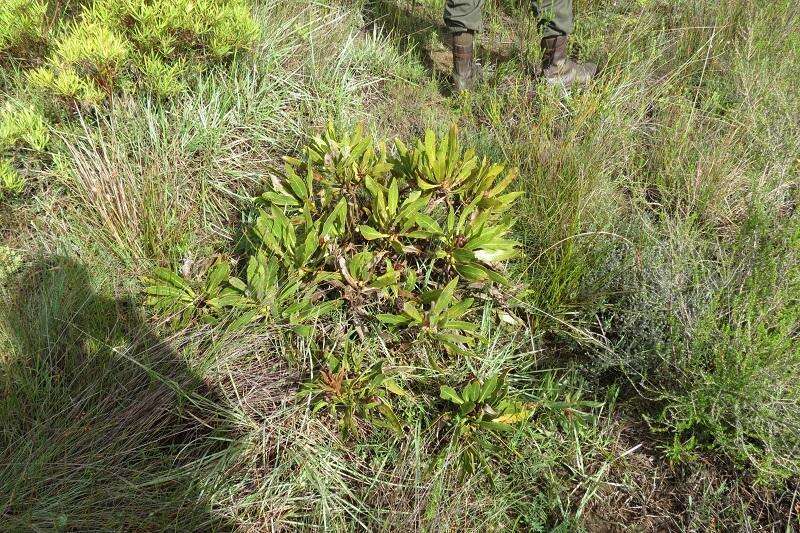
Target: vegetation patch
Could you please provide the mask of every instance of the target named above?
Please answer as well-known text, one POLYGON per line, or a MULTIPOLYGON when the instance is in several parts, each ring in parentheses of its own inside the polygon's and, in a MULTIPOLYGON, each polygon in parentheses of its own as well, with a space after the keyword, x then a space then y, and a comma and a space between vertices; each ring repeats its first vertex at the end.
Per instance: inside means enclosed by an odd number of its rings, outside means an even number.
POLYGON ((442 0, 123 0, 0 0, 0 428, 0 527, 16 531, 271 531, 275 529, 341 531, 684 531, 786 531, 797 529, 800 434, 800 159, 800 22, 793 2, 631 0, 575 2, 576 23, 568 54, 600 65, 600 75, 587 86, 564 90, 537 79, 539 30, 527 2, 486 2, 484 31, 476 36, 475 51, 483 66, 482 82, 464 96, 451 94, 449 39, 442 27, 442 0))
MULTIPOLYGON (((118 2, 114 0, 95 0, 86 6, 75 19, 64 24, 48 43, 48 53, 40 59, 43 64, 27 74, 30 87, 68 109, 100 103, 116 91, 146 90, 159 97, 174 96, 185 88, 182 80, 188 72, 200 70, 251 47, 257 38, 259 30, 251 16, 248 5, 243 0, 163 1, 118 2)), ((36 30, 45 23, 45 2, 31 1, 9 8, 8 18, 23 11, 23 19, 13 26, 16 30, 5 38, 7 48, 36 44, 36 40, 26 39, 29 33, 42 34, 36 30)), ((60 106, 52 105, 54 112, 60 106)))
MULTIPOLYGON (((507 215, 521 193, 509 190, 517 171, 461 148, 455 126, 440 140, 431 130, 410 148, 398 139, 395 155, 389 155, 384 142, 377 145, 359 129, 342 133, 329 124, 325 133, 312 141, 300 159, 287 158, 283 171, 272 176, 269 189, 255 199, 243 240, 248 254, 240 260, 242 272, 232 272, 231 261, 218 260, 198 282, 166 269, 157 269, 146 290, 148 302, 181 327, 192 321, 223 322, 235 330, 257 321, 285 327, 308 340, 320 367, 313 372, 319 375, 302 389, 314 404, 313 410, 341 414, 339 425, 346 434, 359 433, 362 422, 400 432, 406 424, 395 416, 393 399, 410 399, 402 387, 384 372, 384 367, 396 366, 403 358, 425 356, 418 364, 431 364, 438 372, 459 361, 452 356, 469 354, 486 340, 481 332, 488 318, 517 327, 523 322, 509 311, 510 282, 504 274, 504 262, 519 256, 518 243, 508 237, 514 221, 507 215), (392 358, 366 366, 351 343, 377 334, 392 358), (337 313, 334 323, 324 318, 337 313), (480 310, 475 300, 486 302, 480 310)), ((499 375, 468 385, 461 396, 451 387, 442 385, 441 397, 460 406, 455 431, 460 435, 508 428, 510 423, 526 419, 524 407, 506 399, 507 391, 499 375)), ((472 443, 466 450, 464 468, 473 473, 476 461, 487 462, 472 443)), ((436 420, 440 415, 433 411, 426 418, 436 420)))

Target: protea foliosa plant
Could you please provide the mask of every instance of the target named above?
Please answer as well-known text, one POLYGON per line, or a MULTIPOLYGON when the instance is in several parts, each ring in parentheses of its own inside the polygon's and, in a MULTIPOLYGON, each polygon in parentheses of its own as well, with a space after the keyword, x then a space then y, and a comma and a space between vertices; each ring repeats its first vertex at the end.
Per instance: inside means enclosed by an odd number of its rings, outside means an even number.
MULTIPOLYGON (((371 328, 388 329, 412 341, 421 340, 441 346, 446 352, 467 350, 478 338, 474 304, 476 296, 487 293, 490 286, 501 290, 509 284, 504 265, 519 254, 519 244, 508 236, 514 222, 507 214, 520 193, 509 191, 517 171, 486 160, 459 146, 455 125, 443 139, 428 131, 422 140, 408 147, 398 139, 392 155, 384 143, 377 144, 359 128, 343 133, 330 125, 296 157, 290 157, 266 179, 266 190, 254 200, 247 233, 248 256, 238 261, 242 273, 233 272, 213 299, 209 312, 236 325, 258 320, 290 326, 293 331, 311 336, 327 314, 338 313, 337 324, 359 325, 360 331, 371 328)), ((173 291, 151 287, 148 292, 157 299, 169 297, 173 291)), ((160 300, 159 309, 177 309, 160 300)), ((162 277, 162 281, 175 284, 175 279, 162 277)), ((349 334, 348 327, 338 329, 349 334)))
MULTIPOLYGON (((195 320, 235 329, 257 322, 301 337, 303 346, 310 347, 310 378, 300 390, 315 412, 333 417, 344 433, 351 436, 379 428, 401 431, 403 423, 394 406, 408 397, 391 375, 397 358, 414 358, 438 372, 461 357, 469 357, 483 341, 489 316, 508 324, 520 324, 507 307, 505 296, 514 291, 504 266, 519 254, 519 244, 509 237, 514 222, 508 214, 520 193, 509 191, 517 172, 460 148, 455 127, 443 139, 428 131, 423 140, 408 146, 398 140, 393 150, 376 143, 359 128, 342 133, 330 125, 296 157, 289 157, 265 179, 265 187, 245 217, 244 257, 232 258, 209 269, 210 282, 160 271, 147 291, 159 311, 177 314, 182 324, 195 320), (384 355, 365 355, 361 346, 378 339, 384 355)), ((493 405, 501 414, 492 427, 497 427, 508 409, 493 405)))

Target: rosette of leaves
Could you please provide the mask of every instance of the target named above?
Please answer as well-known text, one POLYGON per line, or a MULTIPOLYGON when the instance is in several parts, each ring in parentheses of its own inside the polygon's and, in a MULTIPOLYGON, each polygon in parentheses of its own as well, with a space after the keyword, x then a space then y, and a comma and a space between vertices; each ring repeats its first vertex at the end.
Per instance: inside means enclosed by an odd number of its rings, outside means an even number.
POLYGON ((295 163, 316 169, 324 179, 328 179, 349 194, 350 200, 355 197, 356 189, 367 176, 382 182, 385 175, 393 169, 393 164, 389 162, 385 142, 376 146, 373 140, 365 134, 360 124, 351 132, 339 132, 330 121, 324 133, 314 137, 305 151, 305 161, 289 160, 295 163))
POLYGON ((494 375, 483 381, 474 380, 459 390, 444 385, 440 387, 440 397, 448 403, 449 410, 445 416, 453 445, 458 447, 460 468, 465 475, 473 474, 479 464, 492 477, 489 459, 499 449, 495 442, 500 434, 515 431, 515 425, 528 419, 531 415, 530 409, 522 402, 511 396, 504 375, 494 375))
POLYGON ((429 203, 429 198, 417 190, 410 191, 401 203, 398 180, 394 177, 387 188, 368 176, 363 183, 370 196, 368 215, 368 224, 358 225, 358 231, 368 241, 372 241, 375 245, 388 244, 397 254, 421 254, 420 248, 412 244, 413 241, 430 240, 442 232, 435 220, 428 214, 424 212, 429 203))
POLYGON ((513 225, 513 221, 509 218, 493 221, 497 213, 491 210, 482 210, 477 207, 478 200, 462 208, 457 217, 454 209, 450 207, 444 228, 439 230, 440 244, 435 253, 435 258, 444 260, 447 269, 451 268, 467 280, 473 282, 490 280, 507 285, 507 280, 495 267, 500 263, 518 256, 519 242, 506 238, 513 225))
POLYGON ((364 135, 360 126, 355 128, 353 132, 339 132, 329 123, 324 133, 314 137, 309 145, 304 149, 302 158, 285 157, 282 174, 272 176, 270 186, 257 200, 257 205, 280 206, 292 218, 307 213, 313 217, 332 217, 339 223, 339 234, 356 229, 366 191, 363 181, 367 178, 382 183, 393 166, 388 162, 385 144, 376 147, 372 139, 364 135))
POLYGON ((457 135, 455 124, 444 139, 438 142, 434 131, 427 130, 424 139, 417 142, 413 148, 409 148, 400 140, 396 141, 397 153, 395 171, 414 180, 420 190, 436 192, 446 198, 452 195, 466 192, 479 161, 473 149, 462 150, 457 135))
POLYGON ((264 321, 274 324, 286 324, 295 332, 303 336, 310 336, 313 331, 313 324, 322 316, 328 314, 340 306, 341 300, 321 300, 322 295, 316 284, 304 283, 300 278, 286 279, 277 256, 268 256, 264 251, 260 251, 249 258, 245 278, 232 277, 228 279, 228 287, 223 290, 217 303, 241 314, 233 323, 231 327, 236 328, 255 321, 264 321))
POLYGON ((308 398, 311 403, 312 412, 325 411, 336 419, 344 437, 362 433, 361 422, 377 427, 385 428, 398 433, 402 432, 402 426, 392 406, 392 397, 404 397, 406 393, 395 380, 385 373, 381 360, 366 367, 363 358, 363 352, 353 348, 348 340, 340 350, 343 354, 340 358, 332 352, 328 353, 321 369, 317 371, 315 378, 303 384, 299 393, 300 398, 308 398))
POLYGON ((215 323, 219 321, 224 304, 223 292, 230 276, 231 266, 229 262, 219 259, 206 272, 203 280, 188 279, 182 275, 165 268, 156 268, 152 276, 144 278, 146 298, 146 303, 161 313, 168 316, 174 327, 186 326, 195 319, 205 323, 215 323))
POLYGON ((424 138, 411 147, 406 146, 400 139, 396 141, 397 155, 394 159, 394 171, 408 179, 414 180, 421 191, 433 194, 451 204, 456 200, 465 204, 476 202, 481 209, 492 209, 496 214, 506 210, 523 193, 506 191, 517 175, 516 168, 508 169, 505 165, 490 162, 486 157, 479 159, 472 148, 464 150, 459 143, 457 129, 454 124, 450 129, 448 135, 438 140, 433 131, 427 130, 424 138))
POLYGON ((290 215, 297 216, 306 213, 311 216, 316 216, 327 211, 335 201, 340 201, 341 209, 346 209, 347 205, 330 180, 321 179, 314 171, 314 167, 309 165, 300 165, 299 160, 286 159, 282 177, 273 176, 270 190, 266 191, 256 200, 257 204, 269 207, 275 206, 281 208, 290 215))
POLYGON ((374 307, 378 307, 387 298, 397 296, 400 289, 401 273, 394 269, 394 265, 387 259, 383 261, 383 272, 379 271, 377 267, 383 254, 374 254, 368 251, 362 251, 350 257, 338 256, 337 261, 340 270, 328 280, 329 284, 340 291, 343 299, 348 303, 348 308, 354 313, 360 315, 369 315, 374 307))
POLYGON ((329 230, 325 225, 318 222, 313 222, 310 216, 304 217, 298 221, 293 221, 288 218, 281 209, 276 206, 271 206, 269 211, 259 208, 252 228, 251 243, 256 250, 265 249, 279 260, 283 267, 285 272, 290 273, 298 279, 303 279, 310 275, 322 275, 326 256, 322 247, 324 232, 329 230))
POLYGON ((465 319, 473 310, 474 298, 466 298, 460 301, 455 300, 455 292, 459 279, 454 277, 443 289, 428 291, 423 294, 421 300, 422 307, 411 301, 406 301, 403 305, 401 314, 382 313, 376 316, 378 320, 392 327, 416 328, 421 338, 432 340, 443 345, 447 351, 463 353, 465 347, 471 346, 480 337, 477 333, 478 325, 474 322, 465 319))

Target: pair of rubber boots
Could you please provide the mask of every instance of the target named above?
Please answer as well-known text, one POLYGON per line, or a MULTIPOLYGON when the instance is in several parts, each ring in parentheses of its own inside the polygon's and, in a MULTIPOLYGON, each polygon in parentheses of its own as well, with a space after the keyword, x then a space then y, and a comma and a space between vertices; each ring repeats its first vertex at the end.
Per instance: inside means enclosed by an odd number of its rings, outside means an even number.
MULTIPOLYGON (((568 87, 574 84, 585 84, 595 75, 597 68, 596 64, 575 62, 567 56, 568 35, 548 37, 541 39, 542 55, 542 75, 549 84, 558 85, 568 87)), ((474 35, 471 31, 453 34, 453 67, 454 93, 460 93, 472 89, 480 75, 480 66, 474 59, 473 53, 474 45, 474 35)))

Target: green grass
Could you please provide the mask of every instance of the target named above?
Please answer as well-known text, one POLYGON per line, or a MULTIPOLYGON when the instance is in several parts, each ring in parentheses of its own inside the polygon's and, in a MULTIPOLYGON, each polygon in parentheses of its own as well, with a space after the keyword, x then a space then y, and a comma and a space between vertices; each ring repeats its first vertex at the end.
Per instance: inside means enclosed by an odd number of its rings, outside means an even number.
MULTIPOLYGON (((99 106, 51 117, 49 141, 43 151, 18 143, 0 153, 25 180, 24 191, 0 195, 0 388, 0 529, 12 531, 77 530, 211 531, 293 529, 404 531, 409 530, 575 531, 627 526, 637 530, 792 530, 799 527, 797 497, 800 468, 800 214, 800 24, 792 2, 626 0, 579 2, 573 54, 600 62, 601 75, 591 86, 568 93, 543 86, 529 75, 538 41, 523 2, 491 2, 479 49, 488 77, 474 93, 457 99, 449 93, 439 2, 395 0, 331 2, 252 2, 261 37, 252 51, 185 75, 186 90, 166 99, 145 91, 119 92, 99 106), (535 407, 534 415, 505 438, 486 471, 464 478, 458 467, 459 450, 427 416, 443 405, 429 394, 401 406, 407 428, 401 436, 368 427, 360 437, 344 438, 332 417, 316 412, 296 392, 313 377, 312 350, 304 340, 268 323, 235 330, 195 323, 176 331, 143 305, 141 278, 159 265, 195 275, 220 256, 240 258, 243 215, 288 155, 293 155, 330 120, 344 129, 362 122, 376 139, 413 139, 429 128, 441 133, 457 122, 463 144, 520 168, 515 234, 526 254, 511 266, 528 323, 513 332, 482 323, 487 339, 473 355, 457 357, 446 374, 369 338, 358 347, 368 361, 385 360, 400 383, 430 389, 444 378, 456 384, 506 371, 511 391, 535 407)), ((0 58, 0 110, 29 99, 24 72, 32 66, 28 52, 0 58)))

